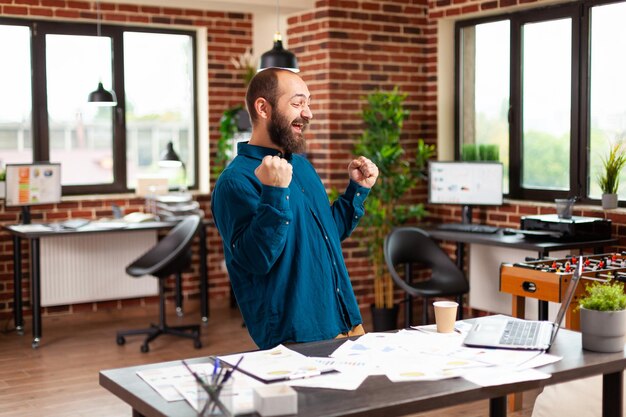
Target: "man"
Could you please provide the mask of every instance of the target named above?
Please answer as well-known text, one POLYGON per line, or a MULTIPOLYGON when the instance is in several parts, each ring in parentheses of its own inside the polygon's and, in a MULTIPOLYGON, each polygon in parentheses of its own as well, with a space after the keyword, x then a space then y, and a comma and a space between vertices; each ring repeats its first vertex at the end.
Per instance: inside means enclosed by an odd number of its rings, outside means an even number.
POLYGON ((364 156, 354 160, 348 166, 350 182, 346 190, 331 207, 324 186, 311 164, 300 153, 304 152, 306 144, 303 134, 313 116, 310 109, 310 94, 307 86, 299 76, 288 70, 272 68, 260 72, 251 80, 246 97, 246 102, 253 126, 250 142, 239 144, 238 155, 218 179, 213 192, 211 205, 215 223, 223 240, 225 261, 236 298, 251 337, 262 350, 282 343, 303 342, 328 339, 343 335, 363 334, 362 320, 342 255, 340 241, 349 236, 364 213, 363 202, 378 177, 378 168, 364 156))

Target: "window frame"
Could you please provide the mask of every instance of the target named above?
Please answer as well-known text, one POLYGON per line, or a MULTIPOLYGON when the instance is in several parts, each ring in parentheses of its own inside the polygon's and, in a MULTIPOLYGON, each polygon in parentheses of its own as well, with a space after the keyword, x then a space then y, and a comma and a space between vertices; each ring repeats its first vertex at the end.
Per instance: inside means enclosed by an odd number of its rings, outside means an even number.
POLYGON ((461 35, 464 28, 481 24, 506 20, 510 21, 510 55, 509 130, 509 198, 524 200, 551 201, 555 198, 579 197, 580 201, 590 203, 600 201, 589 197, 589 155, 587 150, 589 146, 589 66, 590 40, 590 11, 591 7, 625 2, 622 0, 580 0, 575 2, 534 8, 518 11, 457 21, 455 25, 455 90, 454 99, 455 159, 460 160, 462 138, 460 109, 461 103, 462 74, 460 66, 462 62, 461 35), (521 185, 523 164, 522 157, 522 122, 523 118, 522 87, 522 25, 530 23, 534 23, 568 17, 572 20, 571 66, 570 161, 570 189, 566 191, 560 190, 523 188, 521 185))
MULTIPOLYGON (((187 173, 187 178, 193 180, 190 189, 199 189, 199 125, 197 88, 198 84, 197 63, 197 34, 194 30, 172 29, 157 27, 143 27, 110 25, 100 24, 100 34, 112 38, 112 83, 118 102, 112 112, 112 127, 113 182, 108 184, 64 185, 62 189, 62 195, 74 195, 128 193, 135 190, 127 187, 126 152, 127 141, 126 128, 126 107, 124 81, 124 49, 123 36, 125 32, 135 32, 186 35, 190 37, 192 44, 192 66, 193 70, 192 83, 192 103, 193 147, 194 169, 187 173)), ((47 105, 47 90, 45 36, 49 34, 76 35, 86 35, 95 36, 97 32, 97 23, 77 23, 62 21, 26 20, 0 17, 0 25, 29 26, 31 33, 31 72, 32 108, 33 162, 49 162, 50 144, 47 105)))

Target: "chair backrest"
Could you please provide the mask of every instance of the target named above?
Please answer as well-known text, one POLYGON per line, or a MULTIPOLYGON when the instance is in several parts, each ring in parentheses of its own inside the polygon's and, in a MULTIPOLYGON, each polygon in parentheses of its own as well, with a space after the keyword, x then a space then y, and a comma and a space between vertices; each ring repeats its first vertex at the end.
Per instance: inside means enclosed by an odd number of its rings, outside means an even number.
POLYGON ((160 278, 168 276, 184 268, 190 262, 190 256, 189 254, 192 241, 200 226, 201 220, 200 216, 196 215, 188 215, 181 221, 163 238, 154 246, 136 260, 126 267, 126 272, 130 275, 136 277, 146 275, 152 275, 160 278))
POLYGON ((430 236, 424 231, 416 227, 397 227, 386 237, 384 245, 384 254, 386 263, 392 277, 396 283, 408 293, 414 293, 414 287, 397 273, 396 265, 418 263, 432 270, 431 281, 444 292, 451 293, 463 293, 469 291, 469 285, 464 274, 458 267, 430 236))

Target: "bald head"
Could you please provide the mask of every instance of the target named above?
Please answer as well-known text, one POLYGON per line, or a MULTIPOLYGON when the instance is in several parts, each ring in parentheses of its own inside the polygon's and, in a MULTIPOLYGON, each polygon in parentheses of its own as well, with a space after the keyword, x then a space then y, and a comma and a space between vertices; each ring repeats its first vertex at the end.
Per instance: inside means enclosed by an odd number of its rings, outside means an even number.
POLYGON ((246 103, 249 115, 253 124, 257 121, 258 115, 255 109, 255 101, 259 98, 263 98, 275 109, 281 92, 279 87, 281 78, 292 76, 300 77, 291 71, 278 68, 267 68, 257 73, 250 82, 246 95, 246 103))

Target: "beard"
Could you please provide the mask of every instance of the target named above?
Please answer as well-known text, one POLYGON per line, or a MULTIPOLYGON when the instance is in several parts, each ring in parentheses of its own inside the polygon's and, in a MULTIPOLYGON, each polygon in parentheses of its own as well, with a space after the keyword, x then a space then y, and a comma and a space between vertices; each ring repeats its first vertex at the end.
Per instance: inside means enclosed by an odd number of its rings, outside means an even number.
POLYGON ((281 114, 277 111, 273 111, 267 128, 269 137, 272 142, 286 153, 303 153, 306 149, 306 142, 303 133, 308 125, 308 121, 302 118, 297 118, 290 122, 281 114), (298 133, 293 131, 292 126, 295 123, 300 124, 302 132, 298 133))

